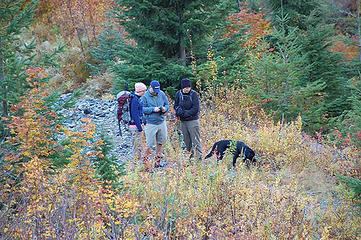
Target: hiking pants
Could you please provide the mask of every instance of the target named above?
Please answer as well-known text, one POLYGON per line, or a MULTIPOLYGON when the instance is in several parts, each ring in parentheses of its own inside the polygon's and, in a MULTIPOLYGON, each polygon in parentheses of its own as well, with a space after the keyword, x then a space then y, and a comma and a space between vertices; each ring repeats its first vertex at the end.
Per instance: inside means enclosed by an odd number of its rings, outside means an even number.
POLYGON ((202 151, 200 133, 200 122, 198 118, 197 120, 185 121, 181 121, 180 124, 182 133, 184 138, 184 142, 186 146, 187 151, 192 152, 190 153, 194 156, 195 152, 197 157, 198 158, 202 158, 202 151))

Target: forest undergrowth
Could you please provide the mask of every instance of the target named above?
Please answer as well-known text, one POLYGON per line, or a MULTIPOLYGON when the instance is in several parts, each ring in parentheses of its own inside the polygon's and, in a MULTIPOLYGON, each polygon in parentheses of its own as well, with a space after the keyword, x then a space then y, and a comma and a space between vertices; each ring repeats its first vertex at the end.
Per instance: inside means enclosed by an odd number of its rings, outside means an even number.
POLYGON ((141 166, 128 173, 124 179, 126 185, 133 195, 137 197, 144 208, 144 228, 151 229, 155 238, 166 239, 173 237, 180 239, 356 239, 359 233, 360 217, 357 202, 351 199, 346 189, 337 183, 335 177, 337 173, 355 177, 361 173, 357 163, 359 156, 357 149, 344 151, 342 157, 337 149, 324 145, 319 149, 313 149, 311 140, 302 131, 302 119, 289 123, 274 123, 259 107, 250 105, 251 101, 242 91, 234 90, 218 89, 216 96, 202 95, 208 97, 203 102, 203 110, 201 118, 203 149, 205 155, 214 142, 223 139, 242 140, 255 150, 258 163, 249 169, 239 160, 235 169, 231 168, 232 156, 228 155, 218 164, 215 157, 189 165, 188 154, 182 150, 175 124, 170 122, 169 126, 170 140, 167 145, 166 158, 170 167, 165 171, 157 171, 153 173, 143 173, 141 166))
POLYGON ((356 176, 360 173, 360 167, 356 165, 359 155, 357 148, 344 151, 341 158, 334 154, 340 150, 327 147, 315 152, 302 131, 302 119, 289 123, 275 123, 257 106, 251 106, 251 100, 241 91, 232 89, 203 93, 201 119, 203 150, 205 155, 215 141, 223 139, 241 140, 255 150, 258 164, 248 169, 239 160, 235 169, 231 168, 231 158, 227 155, 220 163, 213 158, 189 164, 188 155, 183 149, 176 130, 176 122, 168 121, 169 140, 165 148, 165 159, 167 167, 146 173, 139 161, 130 161, 126 166, 126 174, 110 169, 118 177, 107 180, 93 162, 106 158, 101 151, 102 141, 93 141, 95 127, 89 119, 84 119, 84 131, 77 134, 57 124, 55 112, 47 107, 44 99, 49 96, 46 86, 39 83, 38 78, 45 77, 42 69, 32 69, 27 80, 33 87, 20 102, 12 108, 13 115, 7 126, 12 134, 2 152, 1 173, 0 239, 216 239, 357 239, 360 234, 360 202, 352 198, 350 192, 342 185, 337 183, 335 175, 356 176), (54 136, 61 133, 67 136, 65 143, 54 142, 54 136), (112 187, 115 182, 122 182, 121 187, 112 187))

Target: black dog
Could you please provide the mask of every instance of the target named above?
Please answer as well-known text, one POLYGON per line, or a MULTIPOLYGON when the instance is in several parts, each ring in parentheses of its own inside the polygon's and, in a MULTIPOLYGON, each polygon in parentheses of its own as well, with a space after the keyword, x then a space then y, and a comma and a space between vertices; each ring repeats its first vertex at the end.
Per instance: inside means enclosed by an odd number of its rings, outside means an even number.
POLYGON ((249 161, 246 162, 246 159, 247 159, 254 163, 256 162, 255 155, 254 151, 245 144, 244 142, 231 140, 222 140, 217 142, 216 142, 213 146, 210 152, 205 158, 205 159, 210 157, 214 154, 216 154, 218 160, 222 160, 227 149, 230 148, 230 150, 233 155, 233 167, 235 167, 236 161, 236 159, 240 156, 241 156, 243 161, 247 163, 247 167, 249 167, 249 161))

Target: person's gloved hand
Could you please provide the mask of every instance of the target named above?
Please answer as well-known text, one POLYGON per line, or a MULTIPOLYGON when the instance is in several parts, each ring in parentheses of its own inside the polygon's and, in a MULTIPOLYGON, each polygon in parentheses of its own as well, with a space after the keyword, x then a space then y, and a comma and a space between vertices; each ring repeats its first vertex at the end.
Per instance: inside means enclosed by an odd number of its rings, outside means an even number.
POLYGON ((164 114, 166 111, 165 112, 165 107, 161 106, 160 109, 160 114, 164 114))
POLYGON ((190 111, 189 110, 185 110, 184 112, 183 110, 183 117, 185 118, 190 117, 190 111))
POLYGON ((176 116, 180 117, 184 115, 184 111, 181 107, 177 107, 176 110, 176 116))

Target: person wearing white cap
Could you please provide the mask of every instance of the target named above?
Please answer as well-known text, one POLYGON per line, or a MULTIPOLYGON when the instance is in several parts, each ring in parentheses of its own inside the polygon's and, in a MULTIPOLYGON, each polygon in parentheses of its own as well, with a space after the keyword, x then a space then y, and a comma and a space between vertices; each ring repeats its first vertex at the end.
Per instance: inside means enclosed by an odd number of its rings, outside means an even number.
POLYGON ((141 101, 143 106, 144 117, 146 122, 145 130, 146 142, 146 147, 144 159, 145 162, 148 162, 148 157, 150 153, 151 148, 156 147, 156 159, 154 167, 161 167, 161 163, 162 153, 163 147, 167 140, 167 126, 165 120, 165 114, 169 109, 169 102, 167 97, 164 92, 160 88, 160 83, 154 79, 150 84, 148 91, 141 97, 141 101))

